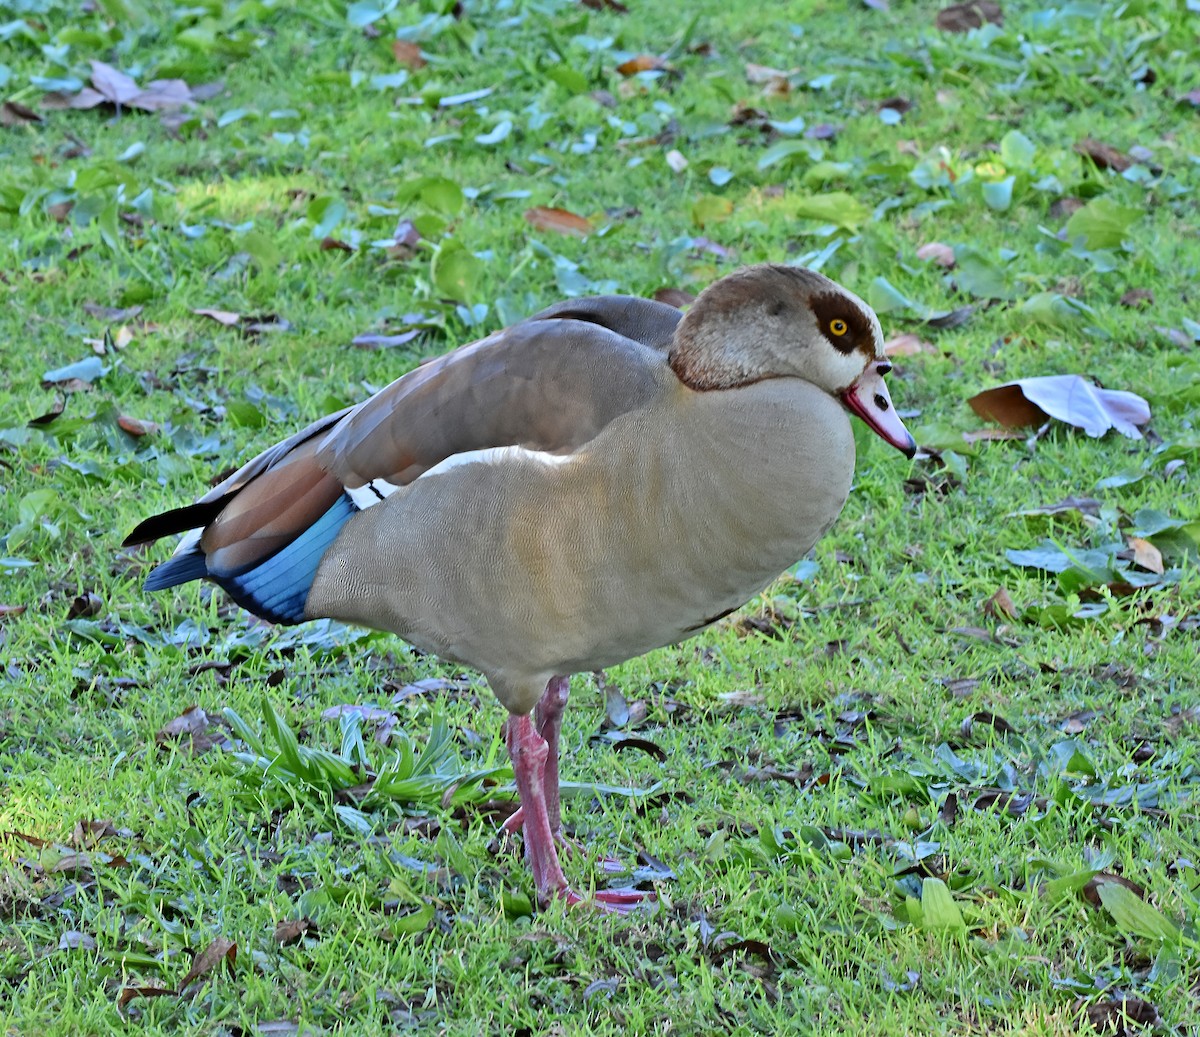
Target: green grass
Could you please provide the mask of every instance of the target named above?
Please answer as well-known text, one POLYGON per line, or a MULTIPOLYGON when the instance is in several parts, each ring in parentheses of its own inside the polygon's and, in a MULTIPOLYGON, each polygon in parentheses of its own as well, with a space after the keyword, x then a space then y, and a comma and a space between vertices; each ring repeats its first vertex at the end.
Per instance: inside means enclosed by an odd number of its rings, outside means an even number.
MULTIPOLYGON (((0 128, 0 538, 0 622, 0 834, 0 894, 0 1033, 27 1034, 330 1032, 975 1034, 1196 1033, 1198 878, 1197 476, 1200 115, 1192 103, 1199 17, 1182 2, 1006 4, 1004 27, 951 36, 934 29, 932 4, 640 4, 627 16, 554 0, 538 2, 400 3, 361 29, 339 3, 194 5, 0 3, 0 95, 37 109, 46 79, 88 78, 93 57, 136 76, 226 85, 177 119, 134 110, 43 111, 44 122, 0 128), (641 850, 670 869, 656 914, 615 919, 554 908, 529 916, 530 883, 518 856, 494 845, 507 773, 446 793, 439 777, 393 798, 340 792, 327 756, 297 751, 263 774, 221 718, 227 707, 260 732, 265 699, 302 746, 381 766, 391 750, 321 712, 349 702, 388 707, 418 753, 443 714, 453 741, 437 765, 453 777, 503 765, 499 708, 480 683, 386 637, 331 628, 270 629, 198 585, 150 598, 139 583, 166 547, 122 552, 119 541, 141 516, 194 499, 217 472, 431 356, 572 293, 700 288, 741 262, 811 261, 876 304, 889 331, 915 330, 934 350, 897 360, 892 393, 929 455, 912 463, 875 442, 861 454, 852 500, 811 561, 704 637, 627 663, 606 676, 633 714, 625 730, 663 749, 665 760, 594 737, 606 712, 596 680, 577 678, 565 730, 566 823, 577 837, 632 863, 641 850), (1013 378, 1076 372, 1146 396, 1154 412, 1144 440, 1088 437, 1059 423, 1032 439, 969 443, 969 395, 1013 378), (1167 576, 1132 595, 1108 587, 1140 569, 1110 555, 1138 530, 1164 552, 1167 576), (42 373, 97 355, 106 371, 43 425, 59 393, 41 386, 42 373), (1046 541, 1101 555, 1058 576, 1007 559, 1046 541), (203 971, 181 997, 121 997, 132 988, 177 988, 216 939, 236 943, 236 962, 203 971), (585 241, 529 227, 531 206, 564 207, 597 228, 585 241), (207 753, 157 731, 195 704, 214 720, 207 753), (1099 168, 1073 148, 1088 135, 1136 158, 1125 174, 1099 168), (976 305, 965 325, 930 329, 895 294, 937 310, 976 305), (391 43, 400 30, 429 60, 399 84, 391 43), (636 54, 666 54, 673 71, 624 78, 615 67, 636 54), (1094 514, 1014 515, 1070 496, 1097 498, 1094 514), (787 71, 787 94, 746 82, 747 62, 787 71), (354 348, 355 335, 422 331, 400 348, 354 348), (934 240, 959 250, 950 275, 915 254, 934 240), (410 252, 380 247, 404 218, 425 236, 410 252), (391 698, 408 681, 454 677, 446 692, 391 698), (196 309, 230 310, 266 330, 225 328, 196 309), (1064 237, 1060 196, 1091 202, 1064 237), (274 927, 306 917, 316 926, 282 947, 274 927), (159 427, 140 439, 120 430, 118 415, 159 427), (797 120, 837 127, 832 139, 805 137, 797 120), (1004 587, 1017 615, 984 610, 1004 587), (1122 305, 1129 289, 1151 290, 1150 304, 1122 305), (897 124, 879 102, 911 101, 897 124), (594 782, 650 794, 592 793, 594 782)), ((567 872, 581 887, 607 880, 591 861, 571 859, 567 872)))

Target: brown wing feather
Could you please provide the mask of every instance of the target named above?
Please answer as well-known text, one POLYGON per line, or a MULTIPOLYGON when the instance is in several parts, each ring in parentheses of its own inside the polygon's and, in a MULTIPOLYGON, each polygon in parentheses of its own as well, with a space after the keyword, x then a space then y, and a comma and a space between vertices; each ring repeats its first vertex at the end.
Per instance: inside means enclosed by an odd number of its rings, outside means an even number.
POLYGON ((643 309, 625 300, 587 300, 571 304, 579 315, 574 320, 551 312, 454 351, 403 376, 357 407, 326 416, 254 458, 195 504, 144 520, 127 538, 126 544, 145 542, 167 534, 205 526, 200 542, 211 575, 238 573, 274 554, 304 532, 336 502, 344 487, 357 488, 377 478, 403 486, 451 455, 510 444, 548 451, 570 452, 592 439, 610 420, 649 401, 671 377, 664 353, 609 329, 609 324, 655 337, 673 325, 671 307, 643 309))
POLYGON ((473 450, 512 445, 553 452, 568 452, 590 441, 613 417, 637 407, 659 391, 666 366, 663 354, 594 323, 552 318, 531 320, 461 348, 402 377, 359 406, 327 435, 318 448, 317 459, 352 488, 380 478, 403 486, 448 457, 473 450))
POLYGON ((533 316, 528 320, 569 319, 598 324, 622 336, 659 350, 667 350, 673 339, 675 329, 684 314, 678 308, 660 302, 631 296, 604 296, 567 300, 553 305, 533 316))

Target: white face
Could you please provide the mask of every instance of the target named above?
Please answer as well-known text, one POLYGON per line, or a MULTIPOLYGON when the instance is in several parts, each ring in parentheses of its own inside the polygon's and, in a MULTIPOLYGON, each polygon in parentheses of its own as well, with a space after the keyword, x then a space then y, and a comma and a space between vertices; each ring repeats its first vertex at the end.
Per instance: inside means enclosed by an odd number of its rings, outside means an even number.
POLYGON ((814 286, 815 290, 798 298, 795 306, 789 308, 787 324, 778 330, 790 340, 788 349, 776 352, 776 363, 787 373, 802 377, 834 395, 840 395, 861 378, 869 366, 885 360, 882 330, 875 312, 858 296, 822 277, 814 286))

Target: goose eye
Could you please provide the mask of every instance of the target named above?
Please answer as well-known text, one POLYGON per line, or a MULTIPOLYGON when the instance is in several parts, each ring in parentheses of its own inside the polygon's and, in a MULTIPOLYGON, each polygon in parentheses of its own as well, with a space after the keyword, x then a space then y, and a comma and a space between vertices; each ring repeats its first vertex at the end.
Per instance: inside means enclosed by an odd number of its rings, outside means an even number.
POLYGON ((832 320, 829 326, 831 333, 839 337, 845 335, 848 330, 847 322, 839 318, 832 320))

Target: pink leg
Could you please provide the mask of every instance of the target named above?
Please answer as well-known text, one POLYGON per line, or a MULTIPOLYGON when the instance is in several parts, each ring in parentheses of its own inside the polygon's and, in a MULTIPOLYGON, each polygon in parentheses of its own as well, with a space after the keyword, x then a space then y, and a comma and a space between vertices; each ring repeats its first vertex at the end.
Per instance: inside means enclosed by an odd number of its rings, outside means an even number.
MULTIPOLYGON (((558 858, 546 794, 549 751, 548 741, 536 731, 528 716, 510 716, 507 722, 506 737, 523 813, 522 821, 526 858, 534 878, 537 898, 541 905, 556 897, 562 897, 571 906, 585 901, 569 887, 558 858)), ((623 913, 632 910, 644 900, 653 899, 653 895, 630 889, 596 891, 592 902, 602 909, 623 913)))
MULTIPOLYGON (((558 767, 560 737, 562 718, 569 695, 569 677, 556 676, 551 679, 535 708, 534 717, 538 733, 547 742, 547 753, 544 782, 544 791, 551 830, 557 843, 569 850, 575 848, 563 838, 561 831, 561 812, 558 767)), ((521 830, 524 822, 524 810, 522 806, 504 822, 503 828, 512 836, 521 830)))
POLYGON ((543 903, 555 896, 562 896, 576 903, 580 898, 571 892, 559 862, 547 810, 544 783, 548 749, 547 743, 535 730, 528 716, 510 716, 507 722, 506 737, 521 805, 526 859, 533 874, 538 900, 543 903))

